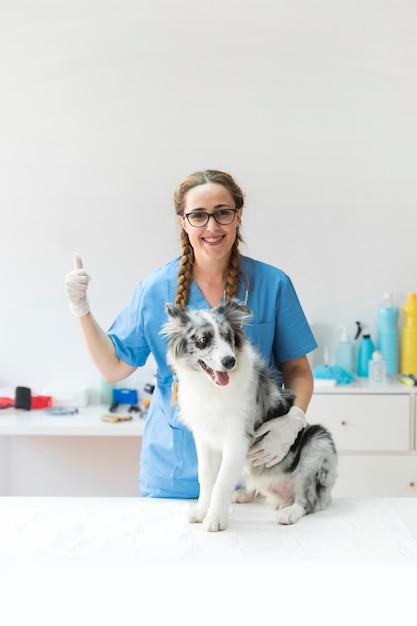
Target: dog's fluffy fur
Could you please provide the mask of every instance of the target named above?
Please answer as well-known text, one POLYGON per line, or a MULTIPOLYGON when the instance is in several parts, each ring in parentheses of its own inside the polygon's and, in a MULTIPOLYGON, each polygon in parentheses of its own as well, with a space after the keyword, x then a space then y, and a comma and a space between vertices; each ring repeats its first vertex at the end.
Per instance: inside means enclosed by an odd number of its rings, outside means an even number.
POLYGON ((168 319, 161 332, 168 339, 168 361, 179 381, 178 401, 182 420, 193 432, 197 450, 200 493, 197 505, 190 513, 190 522, 202 522, 205 530, 218 531, 226 528, 229 505, 232 501, 245 502, 260 494, 279 510, 278 522, 291 525, 305 515, 323 509, 330 501, 332 488, 336 479, 337 457, 333 440, 329 432, 321 425, 309 425, 301 431, 286 457, 271 468, 253 466, 246 458, 249 447, 254 443, 255 431, 264 422, 287 413, 293 403, 293 395, 279 387, 265 364, 244 333, 242 326, 252 313, 248 307, 236 299, 232 299, 210 310, 195 310, 167 305, 168 319), (243 485, 241 489, 234 491, 238 484, 243 485))

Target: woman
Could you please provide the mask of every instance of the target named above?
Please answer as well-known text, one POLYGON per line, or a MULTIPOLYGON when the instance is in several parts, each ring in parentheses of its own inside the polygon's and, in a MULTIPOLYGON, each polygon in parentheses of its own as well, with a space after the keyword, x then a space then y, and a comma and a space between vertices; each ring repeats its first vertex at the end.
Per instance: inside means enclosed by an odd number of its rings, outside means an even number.
POLYGON ((172 374, 166 362, 166 344, 159 331, 166 320, 165 303, 170 302, 197 309, 216 306, 225 298, 237 297, 246 303, 254 314, 245 331, 276 373, 277 381, 293 391, 296 400, 288 415, 268 422, 259 433, 264 438, 251 449, 248 456, 254 464, 270 466, 282 459, 306 422, 305 414, 313 391, 312 373, 306 354, 317 347, 289 277, 277 268, 240 255, 239 248, 244 197, 240 188, 229 174, 214 170, 192 173, 180 183, 174 194, 174 202, 181 229, 182 254, 141 280, 127 305, 118 316, 107 333, 100 328, 90 311, 87 295, 88 277, 79 257, 75 257, 76 268, 66 276, 66 291, 71 310, 78 318, 87 348, 96 367, 108 381, 120 381, 144 365, 151 352, 157 364, 157 382, 146 422, 140 462, 139 487, 141 496, 188 498, 198 498, 197 460, 192 434, 181 424, 176 406, 171 404, 172 374))

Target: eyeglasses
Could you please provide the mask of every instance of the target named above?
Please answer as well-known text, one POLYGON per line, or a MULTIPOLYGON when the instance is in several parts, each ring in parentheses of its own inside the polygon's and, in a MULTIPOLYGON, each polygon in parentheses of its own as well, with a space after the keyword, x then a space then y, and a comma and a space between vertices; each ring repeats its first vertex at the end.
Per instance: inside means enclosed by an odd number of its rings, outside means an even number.
POLYGON ((235 220, 236 214, 239 209, 235 208, 228 208, 226 209, 221 209, 212 213, 210 213, 203 211, 196 211, 185 214, 184 216, 188 221, 191 226, 197 228, 206 226, 210 218, 212 218, 220 225, 226 225, 230 224, 235 220))

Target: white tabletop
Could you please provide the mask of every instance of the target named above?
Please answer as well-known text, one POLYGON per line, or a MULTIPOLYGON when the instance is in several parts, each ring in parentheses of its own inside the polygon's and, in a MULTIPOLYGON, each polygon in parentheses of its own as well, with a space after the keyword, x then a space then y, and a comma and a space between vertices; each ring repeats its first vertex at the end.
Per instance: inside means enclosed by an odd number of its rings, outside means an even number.
POLYGON ((330 624, 374 623, 379 619, 395 623, 417 613, 416 589, 417 571, 417 499, 378 498, 374 499, 335 499, 327 510, 304 518, 291 527, 275 524, 275 512, 264 504, 231 505, 229 528, 221 533, 206 533, 201 526, 187 522, 188 501, 123 498, 0 498, 0 578, 2 597, 0 611, 9 610, 7 624, 20 624, 35 614, 45 624, 136 624, 145 617, 150 624, 159 624, 175 616, 183 624, 222 624, 280 623, 282 618, 291 623, 330 624))
POLYGON ((405 498, 335 499, 325 511, 304 517, 295 526, 276 525, 276 512, 268 506, 260 503, 231 505, 228 530, 218 533, 206 533, 199 524, 188 524, 187 511, 192 503, 181 500, 134 498, 36 498, 4 497, 0 500, 0 558, 22 556, 26 558, 59 559, 121 559, 133 561, 154 560, 210 560, 217 559, 238 561, 263 558, 296 561, 372 562, 376 561, 417 561, 417 499, 405 498))

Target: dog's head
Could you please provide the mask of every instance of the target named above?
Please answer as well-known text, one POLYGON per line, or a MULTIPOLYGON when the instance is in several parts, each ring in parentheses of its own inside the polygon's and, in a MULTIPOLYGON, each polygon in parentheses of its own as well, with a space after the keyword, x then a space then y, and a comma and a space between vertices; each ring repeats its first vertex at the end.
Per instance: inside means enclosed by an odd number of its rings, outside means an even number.
POLYGON ((235 369, 237 361, 237 355, 246 340, 242 327, 244 323, 252 314, 249 308, 237 299, 233 298, 210 310, 193 310, 186 307, 179 307, 169 304, 165 305, 169 317, 168 321, 163 327, 161 333, 168 339, 168 361, 180 377, 180 371, 185 367, 198 371, 203 371, 217 386, 226 386, 229 382, 229 373, 235 369))

